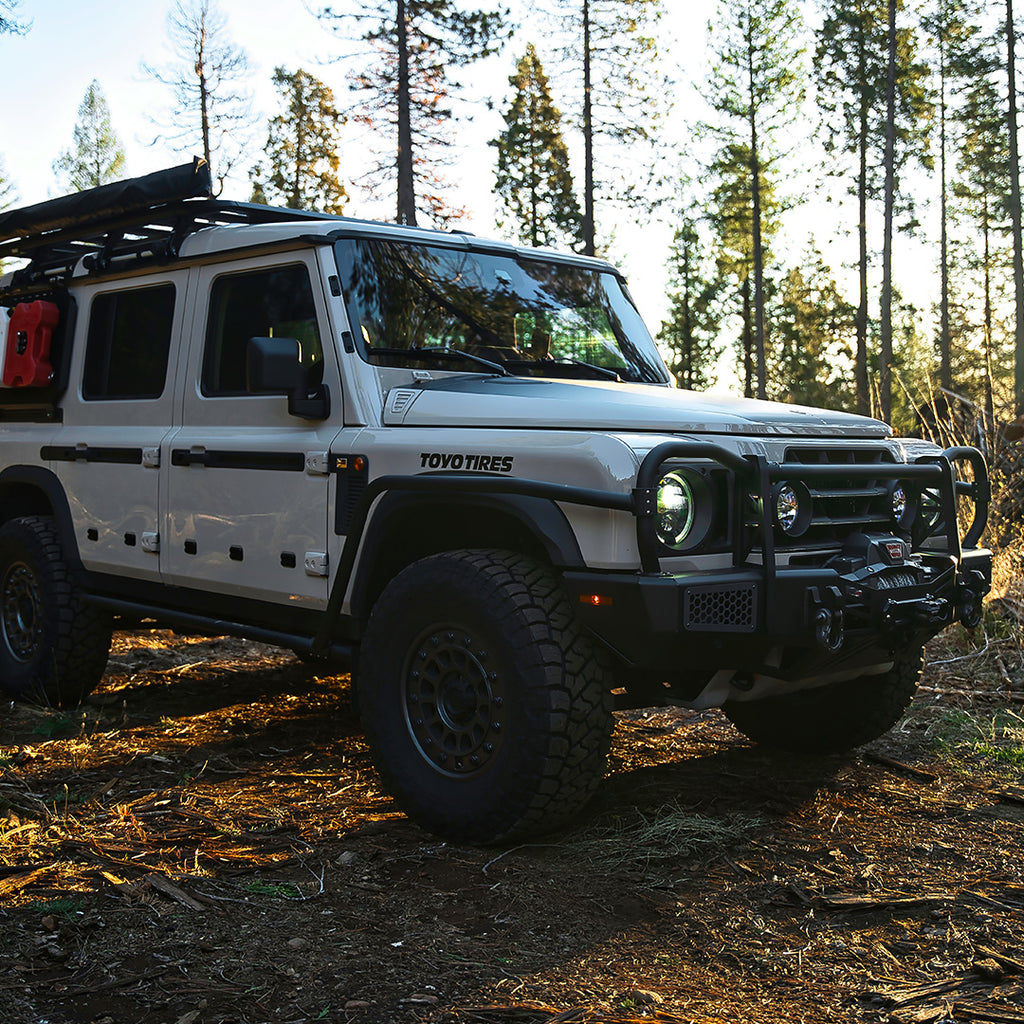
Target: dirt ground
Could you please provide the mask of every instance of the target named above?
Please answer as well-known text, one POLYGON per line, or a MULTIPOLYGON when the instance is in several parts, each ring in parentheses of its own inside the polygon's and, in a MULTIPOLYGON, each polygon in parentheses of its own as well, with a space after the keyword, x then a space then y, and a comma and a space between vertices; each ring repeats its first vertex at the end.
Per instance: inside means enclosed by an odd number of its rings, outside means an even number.
POLYGON ((620 713, 608 777, 586 816, 562 833, 509 849, 445 845, 403 819, 380 789, 347 701, 348 678, 311 670, 284 652, 254 644, 145 633, 118 634, 106 680, 84 708, 72 713, 0 705, 0 1021, 4 1024, 248 1024, 325 1021, 491 1024, 900 1021, 1024 1022, 1024 667, 1015 644, 975 637, 983 652, 972 656, 964 638, 934 644, 923 687, 907 720, 888 737, 850 756, 814 759, 773 754, 749 745, 718 713, 654 710, 620 713))

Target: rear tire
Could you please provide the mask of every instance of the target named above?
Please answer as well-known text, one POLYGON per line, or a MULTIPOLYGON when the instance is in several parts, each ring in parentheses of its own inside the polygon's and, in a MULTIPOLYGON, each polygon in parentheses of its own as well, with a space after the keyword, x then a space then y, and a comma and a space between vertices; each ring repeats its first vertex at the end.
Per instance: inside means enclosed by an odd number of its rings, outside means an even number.
POLYGON ((866 743, 881 736, 900 720, 914 697, 920 678, 923 661, 922 649, 899 653, 891 669, 883 674, 866 676, 768 699, 746 702, 727 702, 722 710, 738 730, 757 743, 792 751, 819 754, 841 752, 866 743))
POLYGON ((384 590, 373 609, 360 652, 356 690, 369 746, 383 781, 405 812, 424 828, 449 840, 482 844, 494 843, 560 826, 590 799, 602 778, 613 725, 610 670, 602 653, 581 630, 555 574, 530 558, 499 551, 457 551, 423 559, 404 570, 384 590))
POLYGON ((79 704, 99 683, 105 668, 111 640, 111 619, 85 601, 71 578, 53 520, 48 517, 24 517, 7 521, 0 529, 0 687, 15 699, 55 707, 72 707, 79 704))

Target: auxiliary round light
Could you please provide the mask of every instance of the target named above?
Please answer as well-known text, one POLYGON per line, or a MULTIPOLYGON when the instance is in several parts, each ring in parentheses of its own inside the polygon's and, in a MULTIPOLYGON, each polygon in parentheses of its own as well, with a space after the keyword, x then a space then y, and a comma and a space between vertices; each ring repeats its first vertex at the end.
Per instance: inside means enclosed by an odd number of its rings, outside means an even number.
POLYGON ((901 483, 897 482, 890 492, 891 508, 892 515, 898 522, 902 520, 906 512, 908 503, 907 494, 905 489, 901 483))
POLYGON ((787 481, 783 481, 776 489, 775 495, 774 508, 776 519, 780 527, 785 533, 790 534, 796 527, 800 517, 800 504, 796 489, 787 481))
POLYGON ((693 488, 684 475, 676 471, 672 471, 663 476, 659 482, 657 491, 656 530, 659 540, 669 547, 678 547, 684 544, 693 526, 695 511, 693 488))

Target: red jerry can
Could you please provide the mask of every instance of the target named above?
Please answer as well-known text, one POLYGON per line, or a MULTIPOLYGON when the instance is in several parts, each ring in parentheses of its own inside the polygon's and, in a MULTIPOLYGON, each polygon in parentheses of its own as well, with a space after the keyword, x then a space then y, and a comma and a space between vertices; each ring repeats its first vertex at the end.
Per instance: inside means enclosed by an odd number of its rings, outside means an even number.
POLYGON ((30 303, 19 303, 12 311, 8 328, 3 362, 2 381, 4 387, 32 387, 44 386, 50 383, 53 373, 50 361, 50 348, 53 331, 59 320, 59 309, 54 303, 38 300, 30 303))

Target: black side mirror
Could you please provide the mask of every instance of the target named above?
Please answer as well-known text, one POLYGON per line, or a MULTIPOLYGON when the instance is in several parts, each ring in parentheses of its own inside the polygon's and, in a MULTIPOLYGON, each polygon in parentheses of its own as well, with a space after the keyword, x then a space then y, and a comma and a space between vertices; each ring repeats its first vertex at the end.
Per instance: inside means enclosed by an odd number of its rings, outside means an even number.
POLYGON ((312 383, 310 369, 302 364, 300 358, 300 345, 297 339, 284 337, 254 337, 249 340, 246 352, 246 389, 251 393, 287 394, 289 414, 305 419, 316 420, 326 419, 330 413, 330 397, 326 385, 312 383))

